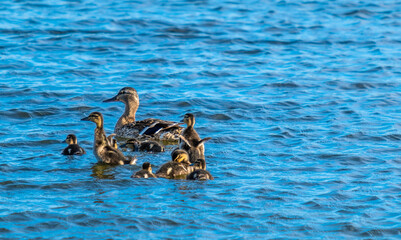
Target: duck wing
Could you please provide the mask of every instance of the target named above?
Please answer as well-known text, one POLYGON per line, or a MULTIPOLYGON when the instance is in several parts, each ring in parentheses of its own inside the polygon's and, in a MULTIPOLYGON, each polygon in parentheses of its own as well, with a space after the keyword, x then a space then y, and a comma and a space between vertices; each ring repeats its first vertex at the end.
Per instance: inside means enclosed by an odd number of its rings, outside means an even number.
POLYGON ((154 135, 159 133, 163 131, 171 131, 177 129, 183 129, 180 125, 180 123, 169 121, 162 120, 158 119, 149 118, 141 121, 137 121, 135 125, 142 125, 144 126, 142 130, 139 135, 154 135))

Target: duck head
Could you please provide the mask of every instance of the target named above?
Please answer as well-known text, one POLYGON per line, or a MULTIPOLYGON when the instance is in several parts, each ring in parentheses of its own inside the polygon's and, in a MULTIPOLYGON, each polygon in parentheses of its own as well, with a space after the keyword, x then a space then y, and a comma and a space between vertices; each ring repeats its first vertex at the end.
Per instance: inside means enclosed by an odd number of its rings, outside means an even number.
POLYGON ((145 170, 146 170, 151 173, 152 171, 151 164, 149 162, 145 162, 144 164, 143 162, 142 169, 145 170))
POLYGON ((185 150, 181 149, 177 149, 173 151, 171 155, 172 156, 172 160, 173 162, 184 163, 190 164, 189 157, 188 153, 185 150))
POLYGON ((102 127, 103 125, 103 117, 101 113, 99 112, 92 112, 89 116, 81 119, 83 121, 89 121, 94 122, 97 126, 98 127, 102 127))
POLYGON ((140 143, 138 140, 134 139, 131 139, 127 140, 122 146, 121 144, 121 148, 129 148, 135 151, 138 151, 140 143))
POLYGON ((137 105, 139 105, 139 97, 137 92, 134 88, 130 87, 124 87, 119 91, 117 95, 109 99, 102 101, 105 102, 122 102, 126 104, 133 103, 134 103, 137 105))
POLYGON ((193 164, 194 168, 197 169, 201 169, 206 170, 206 164, 205 159, 197 159, 193 164))
POLYGON ((195 124, 195 119, 194 115, 190 113, 186 113, 184 116, 183 120, 181 121, 184 122, 186 124, 188 125, 186 126, 194 126, 195 124))

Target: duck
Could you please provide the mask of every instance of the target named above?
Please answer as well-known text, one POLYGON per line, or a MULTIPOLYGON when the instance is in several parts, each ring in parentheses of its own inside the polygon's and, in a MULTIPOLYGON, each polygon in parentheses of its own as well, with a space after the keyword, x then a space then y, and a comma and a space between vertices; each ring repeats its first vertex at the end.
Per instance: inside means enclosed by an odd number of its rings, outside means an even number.
POLYGON ((95 123, 96 127, 94 133, 94 145, 93 152, 98 162, 114 165, 135 164, 136 158, 127 159, 120 150, 117 149, 110 145, 109 141, 106 136, 103 125, 104 125, 104 120, 103 115, 99 112, 93 112, 88 116, 80 120, 85 121, 90 121, 95 123))
POLYGON ((125 144, 121 145, 121 148, 128 148, 134 151, 138 151, 151 152, 155 153, 158 152, 164 152, 165 149, 163 145, 160 143, 156 141, 147 140, 142 142, 136 139, 128 139, 125 144))
POLYGON ((86 152, 83 148, 78 145, 76 135, 72 134, 68 134, 65 140, 68 144, 68 146, 63 150, 62 154, 65 155, 81 155, 86 154, 86 152))
POLYGON ((206 170, 206 164, 205 159, 197 159, 194 163, 194 171, 193 171, 189 174, 188 174, 186 179, 189 180, 214 180, 214 178, 210 173, 210 172, 206 170))
POLYGON ((200 138, 198 133, 197 132, 194 128, 195 122, 195 117, 194 115, 190 113, 186 113, 182 121, 188 126, 186 128, 182 130, 182 132, 179 136, 180 140, 179 144, 179 148, 187 151, 190 157, 190 162, 193 163, 198 159, 204 159, 204 151, 205 153, 204 143, 212 138, 208 137, 203 139, 200 138))
POLYGON ((109 99, 104 100, 103 102, 121 102, 125 104, 125 110, 117 122, 114 128, 114 133, 120 138, 129 139, 133 138, 150 139, 159 140, 169 142, 178 142, 179 137, 178 137, 183 127, 180 126, 180 123, 152 118, 136 121, 136 115, 139 105, 139 97, 136 89, 129 87, 125 87, 120 89, 117 95, 109 99))
POLYGON ((148 162, 146 162, 142 164, 142 170, 139 171, 132 175, 131 178, 157 178, 155 174, 152 173, 152 168, 150 163, 148 162))
POLYGON ((187 152, 185 150, 181 149, 177 149, 171 153, 171 156, 172 160, 162 165, 156 173, 157 178, 158 177, 172 179, 185 179, 188 174, 192 171, 192 167, 190 167, 189 156, 187 152))

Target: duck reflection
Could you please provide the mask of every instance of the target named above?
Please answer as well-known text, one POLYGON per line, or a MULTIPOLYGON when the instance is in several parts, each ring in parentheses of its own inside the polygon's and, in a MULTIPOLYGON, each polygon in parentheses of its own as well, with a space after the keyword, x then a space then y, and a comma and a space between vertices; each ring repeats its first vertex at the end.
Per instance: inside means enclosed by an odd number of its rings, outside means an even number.
POLYGON ((114 167, 108 164, 102 163, 100 163, 102 162, 94 164, 91 168, 92 169, 92 173, 91 176, 98 179, 115 179, 114 172, 113 174, 112 169, 114 169, 114 167))

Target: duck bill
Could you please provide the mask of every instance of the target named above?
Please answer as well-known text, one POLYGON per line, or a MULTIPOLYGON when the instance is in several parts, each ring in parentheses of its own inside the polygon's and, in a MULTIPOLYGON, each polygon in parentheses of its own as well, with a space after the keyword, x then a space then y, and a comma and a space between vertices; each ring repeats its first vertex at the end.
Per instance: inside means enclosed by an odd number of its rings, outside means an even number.
POLYGON ((118 99, 118 95, 115 96, 109 99, 104 100, 103 102, 118 102, 119 100, 118 99))
POLYGON ((86 118, 82 118, 81 121, 90 121, 89 117, 84 117, 86 118))

